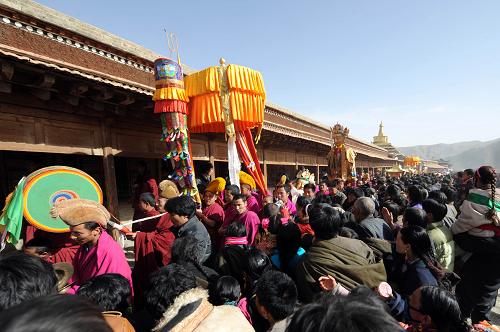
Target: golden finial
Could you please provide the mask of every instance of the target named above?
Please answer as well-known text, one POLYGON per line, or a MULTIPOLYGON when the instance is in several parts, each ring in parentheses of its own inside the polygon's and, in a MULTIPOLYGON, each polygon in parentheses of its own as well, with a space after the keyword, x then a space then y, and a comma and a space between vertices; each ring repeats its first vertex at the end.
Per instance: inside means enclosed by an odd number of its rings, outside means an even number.
POLYGON ((225 63, 225 59, 221 57, 219 61, 220 65, 224 65, 225 63))

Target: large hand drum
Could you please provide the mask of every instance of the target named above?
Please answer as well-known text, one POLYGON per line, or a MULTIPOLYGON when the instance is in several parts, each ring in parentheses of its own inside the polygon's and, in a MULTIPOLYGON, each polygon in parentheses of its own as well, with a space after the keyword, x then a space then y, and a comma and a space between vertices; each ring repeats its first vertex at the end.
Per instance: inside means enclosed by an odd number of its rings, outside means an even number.
POLYGON ((23 213, 27 221, 37 228, 48 232, 59 233, 69 232, 69 228, 60 218, 54 219, 50 216, 50 210, 55 202, 64 200, 80 198, 87 199, 102 203, 103 197, 101 188, 95 180, 83 171, 73 168, 61 166, 51 166, 39 170, 30 174, 27 178, 23 194, 23 213))

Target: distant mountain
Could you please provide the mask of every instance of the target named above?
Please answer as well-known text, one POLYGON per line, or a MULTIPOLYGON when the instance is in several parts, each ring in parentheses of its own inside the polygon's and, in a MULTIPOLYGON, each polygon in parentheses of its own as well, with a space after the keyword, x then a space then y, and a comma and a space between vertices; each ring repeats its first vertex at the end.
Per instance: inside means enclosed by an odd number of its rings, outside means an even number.
POLYGON ((404 154, 407 155, 411 155, 418 156, 424 159, 429 160, 446 159, 450 157, 461 153, 467 150, 478 147, 488 142, 474 141, 470 141, 466 142, 463 142, 448 144, 420 145, 407 147, 401 147, 397 148, 404 154))
POLYGON ((495 169, 500 170, 500 138, 492 141, 486 142, 481 145, 464 151, 454 156, 446 158, 452 165, 455 170, 462 170, 468 168, 476 168, 483 165, 489 165, 494 167, 495 169))
POLYGON ((403 154, 410 155, 415 155, 425 159, 434 160, 443 159, 448 160, 454 170, 462 170, 468 168, 476 168, 482 165, 491 165, 500 171, 500 138, 486 142, 474 141, 446 144, 424 145, 398 148, 403 154))

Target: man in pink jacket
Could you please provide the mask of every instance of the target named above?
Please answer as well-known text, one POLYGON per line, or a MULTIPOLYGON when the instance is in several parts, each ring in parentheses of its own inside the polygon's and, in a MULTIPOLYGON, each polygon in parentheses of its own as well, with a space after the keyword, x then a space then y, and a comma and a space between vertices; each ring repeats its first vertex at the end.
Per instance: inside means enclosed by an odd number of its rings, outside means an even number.
POLYGON ((130 285, 132 289, 131 271, 122 248, 111 236, 106 233, 105 228, 110 217, 109 212, 100 204, 93 201, 81 199, 74 199, 56 203, 51 211, 52 217, 60 217, 70 228, 72 240, 80 246, 73 260, 74 272, 73 276, 69 282, 72 286, 68 293, 74 293, 84 283, 94 276, 110 273, 117 273, 122 275, 129 280, 130 285))

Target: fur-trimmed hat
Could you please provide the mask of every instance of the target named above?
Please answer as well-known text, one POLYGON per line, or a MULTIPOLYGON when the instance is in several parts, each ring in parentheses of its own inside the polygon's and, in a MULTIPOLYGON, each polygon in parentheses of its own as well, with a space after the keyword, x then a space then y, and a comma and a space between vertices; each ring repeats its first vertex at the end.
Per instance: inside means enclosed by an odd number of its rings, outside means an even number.
POLYGON ((55 203, 50 212, 51 216, 55 218, 59 217, 65 223, 70 226, 76 226, 88 222, 94 222, 98 223, 105 228, 110 218, 110 214, 103 205, 95 201, 84 199, 69 199, 71 200, 66 200, 55 203))
POLYGON ((213 193, 216 195, 220 194, 225 188, 226 184, 226 183, 225 179, 221 177, 217 177, 209 183, 205 190, 213 193))
POLYGON ((180 196, 180 193, 178 188, 176 184, 173 182, 169 180, 164 180, 159 183, 160 195, 161 197, 169 199, 180 196))
POLYGON ((255 189, 256 188, 256 184, 255 181, 252 176, 245 172, 241 171, 239 173, 240 185, 247 185, 251 187, 251 189, 255 189))

